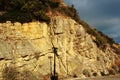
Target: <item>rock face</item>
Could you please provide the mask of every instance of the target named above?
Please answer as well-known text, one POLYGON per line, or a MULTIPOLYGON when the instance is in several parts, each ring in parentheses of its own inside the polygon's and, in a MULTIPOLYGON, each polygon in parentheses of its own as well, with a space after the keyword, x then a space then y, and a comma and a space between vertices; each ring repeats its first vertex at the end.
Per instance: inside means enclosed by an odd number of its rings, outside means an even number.
POLYGON ((95 37, 85 32, 84 26, 81 25, 77 23, 73 20, 69 18, 66 18, 58 16, 52 18, 50 23, 49 25, 45 23, 38 22, 34 22, 26 23, 22 24, 18 22, 14 23, 9 22, 9 21, 5 23, 0 23, 0 72, 1 78, 3 74, 4 73, 2 73, 5 67, 9 67, 11 66, 18 70, 20 72, 25 71, 23 70, 28 70, 37 76, 42 76, 47 75, 51 73, 51 70, 53 73, 53 53, 52 49, 53 45, 58 48, 58 54, 56 59, 56 63, 57 73, 61 76, 67 76, 69 75, 74 76, 78 76, 83 77, 84 75, 91 76, 96 73, 96 74, 101 75, 101 72, 105 74, 106 74, 110 73, 108 71, 115 62, 115 61, 118 57, 118 56, 111 47, 107 46, 107 47, 104 51, 100 50, 94 42, 95 38, 95 37))

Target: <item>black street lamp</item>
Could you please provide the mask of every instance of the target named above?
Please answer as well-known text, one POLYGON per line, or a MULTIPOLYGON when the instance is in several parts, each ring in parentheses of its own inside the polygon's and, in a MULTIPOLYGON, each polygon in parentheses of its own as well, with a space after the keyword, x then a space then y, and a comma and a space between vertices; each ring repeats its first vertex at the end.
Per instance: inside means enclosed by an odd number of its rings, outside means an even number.
POLYGON ((56 72, 56 56, 58 56, 57 52, 58 48, 54 47, 52 47, 54 54, 54 73, 51 77, 51 80, 58 80, 58 76, 56 72))

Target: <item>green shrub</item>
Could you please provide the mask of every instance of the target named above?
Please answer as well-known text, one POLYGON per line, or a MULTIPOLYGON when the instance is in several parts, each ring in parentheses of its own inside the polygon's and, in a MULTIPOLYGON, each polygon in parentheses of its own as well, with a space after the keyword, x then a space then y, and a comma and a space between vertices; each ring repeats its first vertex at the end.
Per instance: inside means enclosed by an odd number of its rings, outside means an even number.
POLYGON ((71 5, 69 8, 69 5, 66 9, 66 7, 61 7, 58 9, 60 13, 61 12, 63 14, 64 14, 70 17, 75 20, 75 21, 79 23, 80 19, 80 18, 77 11, 74 6, 75 5, 71 5))
POLYGON ((48 23, 50 22, 50 20, 49 16, 46 15, 46 13, 49 9, 53 10, 54 8, 59 7, 59 3, 57 2, 52 1, 54 0, 8 0, 5 4, 4 0, 0 1, 3 3, 4 1, 5 5, 0 4, 0 6, 4 8, 5 7, 11 8, 9 9, 5 8, 5 9, 2 10, 1 8, 1 10, 7 13, 1 15, 0 18, 0 22, 5 22, 9 20, 12 22, 18 21, 23 23, 26 22, 32 22, 30 21, 35 20, 44 21, 48 23), (9 5, 9 6, 7 5, 8 3, 9 5))
POLYGON ((96 78, 97 75, 96 71, 95 73, 94 71, 93 76, 95 76, 96 78))
POLYGON ((28 22, 32 21, 32 16, 26 13, 24 13, 16 11, 11 11, 13 12, 8 12, 4 13, 1 17, 0 15, 0 22, 4 22, 9 21, 14 22, 18 21, 22 23, 24 22, 28 22))
POLYGON ((48 23, 50 22, 50 16, 49 18, 46 14, 45 16, 45 12, 43 11, 37 11, 39 12, 34 12, 34 17, 35 19, 40 21, 44 21, 48 23))
POLYGON ((14 22, 14 21, 25 22, 29 22, 33 19, 47 22, 48 24, 50 20, 49 16, 46 15, 47 11, 51 10, 53 13, 57 11, 66 15, 72 18, 73 19, 75 19, 78 23, 80 20, 80 18, 79 18, 77 10, 73 7, 75 6, 73 5, 69 7, 65 7, 59 6, 61 4, 58 2, 53 1, 55 0, 9 0, 5 3, 4 0, 2 0, 5 4, 4 5, 0 4, 0 6, 4 8, 4 7, 8 7, 2 10, 6 11, 6 13, 4 15, 0 16, 1 19, 0 22, 5 22, 6 20, 10 20, 14 22))
POLYGON ((118 70, 118 73, 120 73, 120 67, 118 70))
POLYGON ((49 4, 51 8, 58 8, 60 4, 59 2, 50 1, 49 4))
POLYGON ((83 70, 83 75, 87 76, 85 77, 90 77, 90 74, 88 70, 86 69, 83 70))

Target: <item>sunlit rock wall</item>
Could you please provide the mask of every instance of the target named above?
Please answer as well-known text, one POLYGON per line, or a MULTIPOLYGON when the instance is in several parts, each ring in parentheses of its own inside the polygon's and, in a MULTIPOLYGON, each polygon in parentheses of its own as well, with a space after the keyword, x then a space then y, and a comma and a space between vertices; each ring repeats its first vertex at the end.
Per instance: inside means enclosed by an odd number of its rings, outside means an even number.
POLYGON ((5 67, 7 67, 11 66, 18 70, 20 72, 25 71, 23 70, 28 70, 37 76, 41 76, 50 75, 52 69, 52 73, 53 71, 53 52, 52 48, 53 46, 58 48, 58 54, 56 60, 56 66, 58 75, 63 76, 76 76, 83 77, 85 76, 84 72, 86 71, 90 73, 88 74, 92 77, 93 73, 97 73, 98 75, 102 75, 99 73, 103 72, 108 75, 108 70, 112 65, 118 57, 113 51, 108 45, 105 51, 100 50, 97 46, 92 40, 96 40, 94 36, 92 36, 85 32, 84 27, 80 25, 73 20, 72 19, 58 16, 59 17, 53 17, 51 20, 50 24, 48 24, 40 22, 34 22, 26 23, 22 24, 18 22, 12 23, 9 20, 5 23, 0 23, 0 70, 1 80, 2 78, 2 72, 5 67), (51 59, 52 63, 49 63, 51 59))

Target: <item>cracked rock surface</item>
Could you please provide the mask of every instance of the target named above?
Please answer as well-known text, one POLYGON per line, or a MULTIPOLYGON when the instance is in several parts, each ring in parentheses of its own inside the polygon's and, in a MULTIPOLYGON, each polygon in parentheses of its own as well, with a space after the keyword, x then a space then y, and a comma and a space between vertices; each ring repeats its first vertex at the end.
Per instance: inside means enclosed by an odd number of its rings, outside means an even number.
POLYGON ((91 35, 85 32, 84 26, 81 25, 77 23, 73 20, 69 18, 66 18, 59 16, 55 17, 53 17, 49 25, 45 23, 39 22, 33 22, 21 24, 20 22, 12 23, 9 21, 5 23, 0 23, 0 70, 0 74, 2 74, 2 71, 6 65, 7 67, 15 65, 13 66, 20 72, 26 69, 37 75, 37 76, 42 75, 42 76, 50 74, 50 69, 51 65, 53 71, 53 53, 52 49, 53 45, 58 48, 58 55, 56 59, 56 63, 57 73, 62 76, 66 76, 71 75, 71 76, 76 75, 82 77, 84 77, 83 73, 86 69, 91 75, 94 73, 98 73, 96 74, 101 75, 100 72, 104 72, 106 74, 108 73, 108 69, 111 68, 112 64, 114 64, 116 59, 118 58, 118 56, 108 45, 105 51, 100 50, 94 42, 93 43, 94 36, 91 35), (52 60, 52 64, 50 64, 50 59, 52 60))

